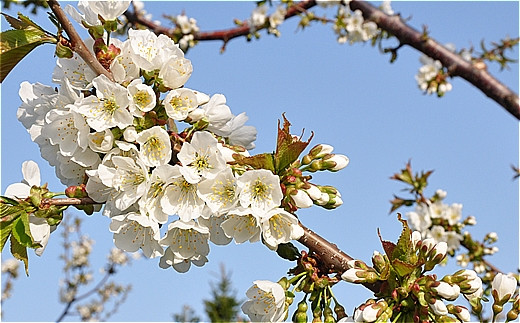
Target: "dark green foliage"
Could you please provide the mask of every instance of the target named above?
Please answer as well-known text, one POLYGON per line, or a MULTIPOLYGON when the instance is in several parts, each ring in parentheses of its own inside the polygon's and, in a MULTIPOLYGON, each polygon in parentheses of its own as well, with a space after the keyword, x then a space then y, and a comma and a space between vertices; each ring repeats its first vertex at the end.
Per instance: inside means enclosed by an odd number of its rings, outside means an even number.
POLYGON ((216 285, 211 284, 212 288, 211 295, 212 293, 212 299, 208 300, 204 300, 205 311, 212 323, 213 322, 234 322, 239 321, 237 315, 239 306, 241 302, 236 299, 236 294, 232 289, 232 284, 230 274, 226 272, 223 264, 221 267, 221 274, 220 279, 216 285))

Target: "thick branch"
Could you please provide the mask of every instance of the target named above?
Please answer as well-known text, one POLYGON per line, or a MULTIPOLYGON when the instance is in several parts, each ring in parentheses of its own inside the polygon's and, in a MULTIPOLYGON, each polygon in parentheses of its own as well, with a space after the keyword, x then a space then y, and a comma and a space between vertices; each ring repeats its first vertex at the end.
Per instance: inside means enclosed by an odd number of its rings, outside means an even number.
MULTIPOLYGON (((520 105, 518 95, 483 69, 476 68, 473 64, 464 60, 458 55, 450 51, 431 38, 424 38, 423 34, 409 26, 398 16, 389 16, 366 1, 352 0, 349 7, 353 10, 360 9, 365 18, 373 21, 382 29, 395 36, 401 42, 400 46, 408 45, 434 59, 439 61, 448 69, 451 76, 458 76, 464 79, 476 87, 493 100, 502 106, 517 119, 520 120, 520 105)), ((194 39, 199 41, 220 40, 226 44, 229 40, 242 36, 247 36, 250 32, 250 26, 245 22, 242 26, 218 31, 200 32, 194 35, 194 39)), ((158 34, 172 35, 172 29, 159 26, 135 13, 128 12, 124 13, 130 23, 143 25, 158 34)), ((292 17, 316 5, 315 0, 307 0, 298 3, 289 8, 285 17, 287 19, 292 17)))
MULTIPOLYGON (((304 236, 299 239, 299 242, 320 256, 320 258, 331 271, 339 273, 343 273, 350 268, 347 263, 354 259, 342 251, 334 244, 328 241, 300 223, 299 224, 304 230, 304 236)), ((365 283, 364 286, 373 292, 378 293, 382 284, 378 283, 371 284, 365 283)))
POLYGON ((105 69, 96 58, 88 49, 77 32, 57 1, 55 0, 47 0, 48 4, 63 28, 69 37, 72 46, 72 50, 78 54, 87 64, 91 69, 99 75, 103 74, 107 76, 110 80, 114 81, 112 74, 105 69))
POLYGON ((365 18, 375 22, 381 29, 385 30, 400 40, 401 45, 408 45, 432 58, 441 62, 448 70, 451 76, 458 76, 464 79, 479 89, 485 94, 505 108, 511 114, 516 118, 520 120, 520 105, 518 95, 492 76, 484 69, 479 69, 469 62, 465 61, 462 57, 452 52, 431 38, 426 37, 420 32, 405 24, 399 16, 389 16, 367 2, 354 0, 349 3, 352 10, 358 9, 362 11, 365 18))
MULTIPOLYGON (((304 236, 297 240, 312 251, 319 255, 327 268, 334 272, 342 273, 349 269, 347 262, 354 259, 342 251, 335 245, 312 231, 300 223, 300 225, 304 230, 304 236)), ((100 204, 88 197, 84 198, 64 198, 42 199, 42 205, 47 205, 64 206, 77 205, 100 204)), ((363 285, 375 293, 377 293, 380 288, 380 284, 374 283, 376 284, 365 284, 363 285)))

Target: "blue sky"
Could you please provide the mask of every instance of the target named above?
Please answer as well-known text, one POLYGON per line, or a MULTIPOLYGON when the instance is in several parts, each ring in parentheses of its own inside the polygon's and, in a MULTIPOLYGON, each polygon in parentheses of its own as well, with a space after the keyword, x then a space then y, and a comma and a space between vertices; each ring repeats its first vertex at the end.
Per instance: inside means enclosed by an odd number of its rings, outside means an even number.
MULTIPOLYGON (((314 175, 314 183, 335 186, 341 191, 344 205, 332 212, 313 208, 297 212, 300 220, 307 226, 336 244, 349 255, 368 261, 374 250, 382 251, 376 231, 378 227, 385 239, 396 240, 401 229, 394 213, 388 214, 393 193, 398 194, 403 186, 388 178, 411 160, 415 171, 433 169, 428 196, 440 187, 448 192, 446 203, 463 203, 463 216, 474 215, 479 223, 469 231, 477 239, 492 231, 498 232, 500 252, 491 258, 494 264, 506 272, 514 272, 518 267, 518 216, 519 182, 512 180, 511 164, 518 165, 519 151, 518 121, 474 87, 459 79, 452 79, 453 91, 442 98, 421 94, 413 77, 418 71, 420 53, 408 47, 402 48, 395 63, 368 44, 342 45, 337 43, 330 26, 316 25, 302 31, 296 31, 296 19, 281 25, 281 39, 262 33, 261 39, 248 42, 243 38, 230 41, 224 54, 219 53, 221 42, 202 42, 187 54, 195 69, 186 86, 209 94, 222 93, 235 114, 245 111, 250 118, 248 123, 258 128, 257 148, 252 153, 272 152, 275 147, 277 121, 284 111, 292 124, 294 134, 315 132, 312 144, 327 143, 350 158, 351 164, 339 173, 314 175)), ((212 245, 208 264, 201 268, 195 267, 185 274, 159 268, 157 259, 143 259, 120 271, 116 278, 120 283, 132 283, 133 289, 126 302, 112 319, 116 321, 167 321, 187 303, 203 317, 202 299, 209 297, 209 281, 216 280, 221 262, 232 272, 233 283, 239 297, 243 298, 252 281, 259 279, 279 280, 293 264, 279 258, 260 243, 237 245, 232 244, 224 247, 212 245)), ((518 38, 519 2, 396 2, 391 5, 417 29, 427 24, 431 36, 441 43, 453 43, 459 48, 478 47, 483 38, 487 43, 509 36, 518 38)), ((16 118, 16 110, 20 104, 18 89, 22 81, 50 83, 55 62, 52 46, 46 45, 37 49, 21 62, 2 83, 1 116, 1 189, 21 180, 21 163, 29 159, 36 160, 42 169, 42 182, 48 182, 51 190, 60 191, 64 188, 53 176, 54 171, 39 155, 39 149, 16 118)), ((51 321, 56 319, 64 307, 58 303, 58 284, 63 266, 59 259, 61 240, 59 228, 52 236, 47 249, 41 258, 30 252, 30 277, 21 276, 15 283, 13 297, 4 303, 4 321, 51 321)), ((254 7, 253 2, 146 2, 146 9, 159 19, 163 13, 175 15, 183 12, 197 20, 202 31, 232 27, 233 18, 246 19, 254 7)), ((83 231, 96 241, 92 258, 93 266, 102 266, 107 252, 113 244, 107 218, 97 214, 85 219, 83 231)), ((339 284, 334 291, 349 313, 371 295, 363 287, 339 284)), ((518 64, 500 73, 497 64, 489 64, 489 70, 510 88, 519 91, 518 64)), ((36 20, 51 29, 41 11, 36 20)), ((438 270, 439 276, 455 270, 453 266, 438 270)), ((7 247, 2 254, 3 259, 11 258, 7 247)), ((2 31, 8 28, 2 19, 2 31)), ((19 7, 7 14, 15 15, 19 7)), ((518 49, 511 56, 518 57, 518 49)))

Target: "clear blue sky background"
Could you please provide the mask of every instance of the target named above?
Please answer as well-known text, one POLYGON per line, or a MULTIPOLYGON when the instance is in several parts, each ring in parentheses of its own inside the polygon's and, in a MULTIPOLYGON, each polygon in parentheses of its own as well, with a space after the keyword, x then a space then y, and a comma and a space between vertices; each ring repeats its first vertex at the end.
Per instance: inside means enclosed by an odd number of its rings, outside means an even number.
MULTIPOLYGON (((519 165, 518 122, 502 108, 463 80, 452 80, 454 90, 442 98, 424 95, 418 90, 414 77, 420 65, 418 52, 408 47, 402 48, 395 64, 370 45, 341 45, 337 43, 330 26, 315 25, 303 31, 296 32, 296 19, 282 24, 280 39, 262 34, 262 38, 248 43, 244 38, 230 41, 224 54, 219 54, 220 42, 203 42, 187 54, 195 69, 186 86, 211 94, 223 93, 235 115, 245 110, 259 133, 254 153, 271 152, 275 144, 277 121, 284 112, 293 125, 293 133, 314 131, 313 144, 326 143, 333 145, 336 152, 349 156, 351 164, 337 174, 316 174, 315 183, 334 185, 341 191, 345 205, 332 212, 314 208, 299 212, 300 220, 352 256, 368 261, 374 249, 382 251, 376 231, 379 227, 384 238, 395 241, 401 229, 394 213, 389 215, 389 200, 404 187, 388 178, 410 159, 415 170, 435 170, 430 181, 429 196, 440 187, 448 192, 446 203, 463 203, 463 216, 474 215, 479 223, 469 231, 478 239, 491 231, 498 232, 500 252, 493 257, 493 263, 506 272, 516 271, 518 264, 518 214, 519 182, 512 180, 511 164, 519 165)), ((122 283, 132 283, 134 289, 113 319, 117 321, 167 321, 187 303, 204 319, 202 299, 209 297, 209 281, 216 280, 221 262, 230 270, 238 297, 243 298, 252 281, 259 279, 279 280, 293 264, 279 258, 260 243, 237 245, 233 243, 225 247, 211 246, 208 264, 201 268, 195 267, 185 274, 158 268, 158 259, 141 260, 120 271, 116 279, 122 283)), ((391 5, 417 29, 427 24, 433 38, 442 43, 454 43, 458 48, 479 47, 480 40, 497 41, 507 36, 518 37, 519 2, 396 2, 391 5)), ((1 140, 1 189, 21 180, 21 162, 30 159, 37 161, 42 170, 42 178, 54 192, 64 189, 54 177, 54 171, 39 155, 39 149, 16 118, 19 84, 25 80, 50 84, 55 62, 52 45, 39 48, 20 63, 2 84, 1 140)), ((4 321, 53 321, 64 308, 58 301, 58 284, 62 273, 60 228, 52 235, 47 249, 41 258, 30 252, 30 277, 21 276, 14 284, 14 296, 4 304, 4 321)), ((254 7, 253 2, 146 2, 146 9, 159 19, 162 13, 175 15, 185 11, 188 16, 196 18, 202 31, 233 27, 232 18, 246 19, 254 7)), ((92 261, 95 266, 101 266, 112 243, 108 219, 99 214, 85 220, 83 230, 96 240, 92 261)), ((350 315, 354 307, 371 296, 363 287, 342 284, 334 289, 350 315)), ((511 88, 518 91, 518 64, 500 73, 496 64, 489 64, 490 71, 511 88)), ((455 270, 453 266, 437 271, 441 275, 455 270)), ((35 21, 45 22, 45 15, 42 11, 35 21)), ((7 247, 2 254, 3 259, 11 258, 7 247)), ((2 20, 2 31, 9 26, 2 20)), ((519 57, 517 50, 509 56, 519 57)))

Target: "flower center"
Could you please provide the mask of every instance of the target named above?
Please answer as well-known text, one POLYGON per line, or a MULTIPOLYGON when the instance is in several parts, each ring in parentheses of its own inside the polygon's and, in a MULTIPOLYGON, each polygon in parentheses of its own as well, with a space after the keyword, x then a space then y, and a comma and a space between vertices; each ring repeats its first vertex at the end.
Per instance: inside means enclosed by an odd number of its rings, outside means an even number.
POLYGON ((113 115, 118 108, 119 110, 119 107, 113 98, 109 98, 111 99, 105 99, 103 105, 104 110, 108 113, 108 114, 113 115))
POLYGON ((143 108, 150 104, 152 101, 152 100, 149 94, 144 90, 140 90, 136 92, 136 93, 133 97, 134 102, 141 108, 143 108))
POLYGON ((254 199, 263 200, 264 200, 268 199, 269 195, 269 185, 267 185, 262 182, 260 178, 259 178, 254 182, 251 192, 252 190, 252 195, 254 199))

